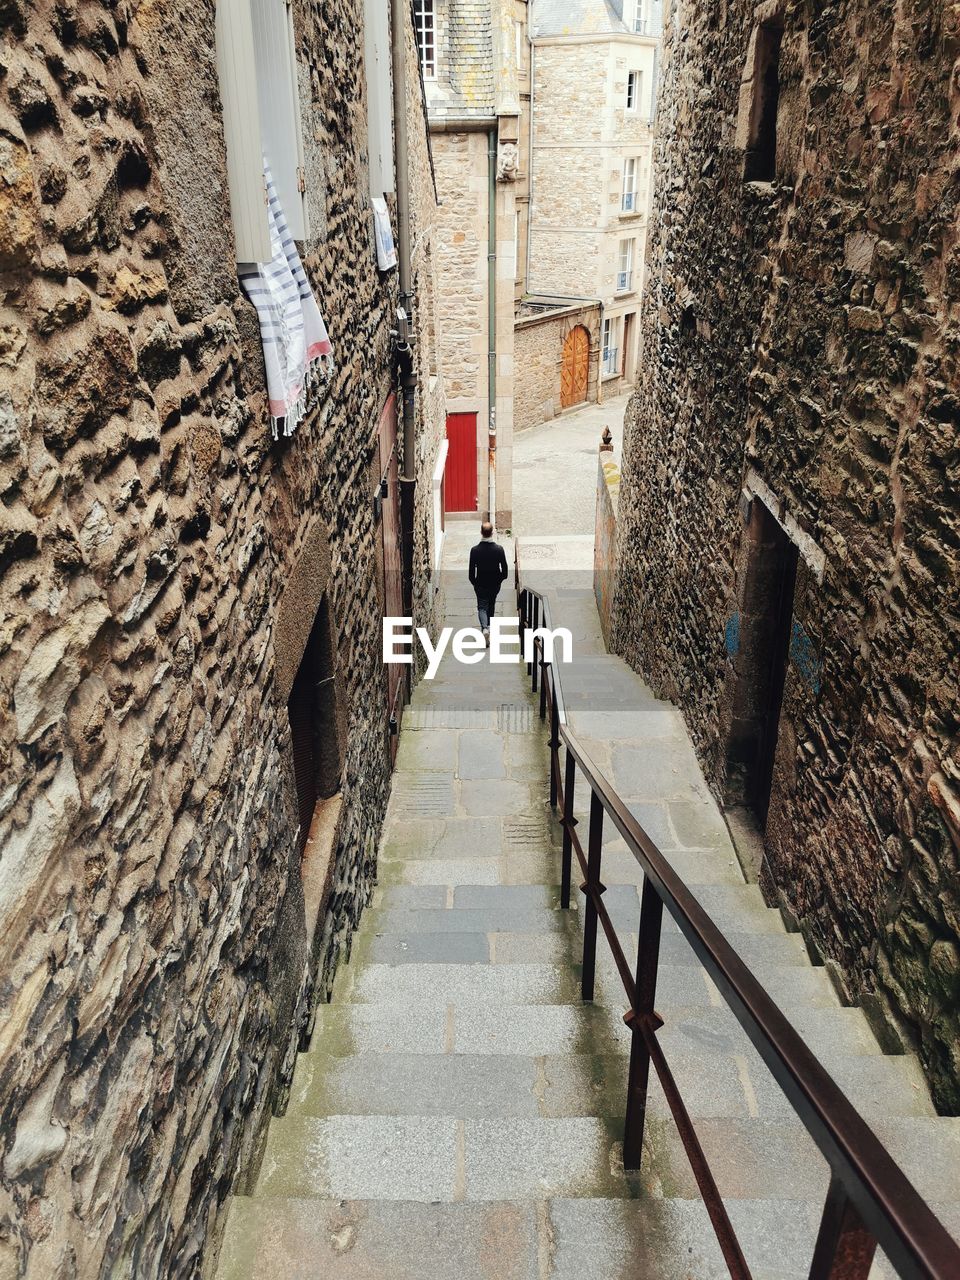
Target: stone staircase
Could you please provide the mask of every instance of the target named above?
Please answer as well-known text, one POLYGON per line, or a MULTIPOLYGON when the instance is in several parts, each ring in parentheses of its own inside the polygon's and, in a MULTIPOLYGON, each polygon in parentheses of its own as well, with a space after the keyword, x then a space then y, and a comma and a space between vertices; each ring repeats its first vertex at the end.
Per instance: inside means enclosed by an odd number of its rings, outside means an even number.
MULTIPOLYGON (((558 909, 558 835, 547 806, 547 741, 520 666, 462 666, 447 657, 435 682, 419 686, 404 722, 376 889, 329 1005, 321 1007, 312 1044, 298 1064, 288 1113, 272 1122, 254 1195, 233 1197, 219 1271, 220 1279, 563 1280, 714 1280, 727 1274, 659 1085, 653 1084, 642 1172, 625 1176, 619 1149, 629 1046, 622 988, 601 936, 596 1001, 584 1006, 579 997, 580 912, 558 909)), ((744 880, 720 815, 707 791, 677 712, 655 700, 625 664, 601 652, 587 600, 556 597, 554 623, 573 622, 580 657, 563 676, 569 715, 577 734, 742 956, 951 1226, 960 1227, 960 1121, 936 1118, 915 1059, 883 1056, 859 1010, 842 1008, 823 970, 812 967, 800 939, 744 880)), ((665 920, 657 1005, 666 1023, 660 1037, 757 1280, 806 1277, 828 1179, 826 1166, 677 928, 665 920)), ((608 908, 626 945, 635 950, 641 873, 615 833, 608 833, 602 865, 608 908)), ((471 595, 454 584, 447 595, 450 625, 472 622, 471 595)))

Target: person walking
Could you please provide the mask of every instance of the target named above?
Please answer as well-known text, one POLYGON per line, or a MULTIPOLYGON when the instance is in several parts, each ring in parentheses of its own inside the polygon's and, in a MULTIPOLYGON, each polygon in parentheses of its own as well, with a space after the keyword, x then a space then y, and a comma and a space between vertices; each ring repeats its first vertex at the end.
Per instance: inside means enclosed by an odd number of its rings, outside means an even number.
POLYGON ((481 541, 471 548, 469 560, 469 579, 476 593, 479 623, 488 646, 490 622, 495 613, 496 602, 502 583, 508 578, 508 568, 504 550, 493 538, 493 524, 485 521, 481 526, 481 541))

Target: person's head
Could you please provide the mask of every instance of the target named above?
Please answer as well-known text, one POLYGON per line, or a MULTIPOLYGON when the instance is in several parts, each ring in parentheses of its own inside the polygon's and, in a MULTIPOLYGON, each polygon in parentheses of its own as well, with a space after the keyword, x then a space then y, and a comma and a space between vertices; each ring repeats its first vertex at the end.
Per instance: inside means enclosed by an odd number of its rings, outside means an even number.
POLYGON ((481 537, 484 539, 488 539, 492 538, 494 530, 492 523, 484 521, 481 525, 481 537))

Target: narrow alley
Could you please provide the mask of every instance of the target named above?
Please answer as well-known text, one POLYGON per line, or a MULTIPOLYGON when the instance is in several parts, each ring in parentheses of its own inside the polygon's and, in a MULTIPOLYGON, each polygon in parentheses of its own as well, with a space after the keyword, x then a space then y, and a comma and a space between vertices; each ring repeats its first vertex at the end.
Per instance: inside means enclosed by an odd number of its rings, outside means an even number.
MULTIPOLYGON (((328 1006, 321 1006, 309 1052, 300 1056, 287 1115, 272 1122, 256 1189, 232 1202, 218 1280, 312 1280, 323 1275, 362 1280, 577 1280, 586 1274, 608 1280, 703 1280, 728 1274, 662 1091, 653 1081, 641 1173, 624 1174, 621 1149, 630 1031, 623 1025, 624 988, 601 938, 595 1002, 581 1001, 582 895, 564 912, 559 905, 559 828, 548 807, 548 739, 522 665, 492 666, 486 658, 471 668, 446 658, 435 681, 420 683, 404 721, 375 892, 328 1006)), ((803 943, 745 879, 676 709, 653 698, 636 674, 605 651, 590 587, 538 557, 550 538, 519 539, 521 569, 528 550, 534 567, 523 579, 551 600, 554 625, 568 623, 575 634, 575 661, 562 670, 568 717, 586 748, 725 935, 946 1220, 960 1228, 960 1121, 937 1118, 915 1058, 884 1056, 859 1009, 843 1008, 823 968, 812 967, 803 943)), ((755 1280, 799 1280, 807 1276, 829 1178, 828 1167, 682 935, 667 919, 657 982, 657 1008, 666 1025, 660 1036, 755 1280)), ((606 831, 602 867, 606 901, 627 957, 635 956, 642 872, 615 831, 606 831)), ((475 602, 464 571, 474 528, 459 524, 446 540, 445 581, 448 626, 473 625, 475 602)), ((569 533, 555 541, 575 564, 585 537, 569 533)), ((571 492, 584 480, 575 454, 561 488, 571 492)), ((555 491, 559 476, 541 473, 542 499, 555 491)), ((504 588, 501 612, 515 613, 513 592, 504 588)), ((570 416, 566 431, 596 430, 570 416)), ((586 820, 586 797, 578 793, 576 812, 586 820)), ((871 1276, 892 1275, 878 1260, 871 1276)))

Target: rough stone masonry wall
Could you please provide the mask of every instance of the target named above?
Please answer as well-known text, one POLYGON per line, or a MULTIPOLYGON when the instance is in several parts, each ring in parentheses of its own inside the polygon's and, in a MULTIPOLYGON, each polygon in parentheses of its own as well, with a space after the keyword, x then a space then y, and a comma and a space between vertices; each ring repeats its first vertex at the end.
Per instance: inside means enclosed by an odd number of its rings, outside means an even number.
POLYGON ((677 4, 667 41, 659 111, 649 287, 643 320, 642 382, 630 406, 621 497, 621 580, 618 643, 659 692, 679 701, 717 793, 723 794, 730 693, 737 641, 735 564, 744 523, 738 502, 746 465, 752 466, 827 557, 823 583, 801 565, 767 844, 767 889, 783 895, 813 943, 843 971, 852 995, 903 1022, 916 1039, 940 1107, 960 1111, 960 665, 960 400, 957 395, 960 336, 957 153, 960 104, 960 5, 939 2, 860 0, 784 5, 776 183, 745 183, 737 130, 739 90, 755 20, 752 6, 739 0, 723 7, 677 4))
MULTIPOLYGON (((195 1276, 237 1171, 246 1167, 315 994, 324 989, 369 887, 388 780, 369 468, 374 430, 390 385, 389 336, 396 277, 379 278, 374 262, 367 189, 360 5, 353 0, 297 0, 296 15, 313 231, 304 259, 331 328, 337 370, 292 441, 270 445, 257 319, 238 289, 227 209, 212 3, 0 0, 0 481, 2 485, 0 902, 0 1275, 48 1279, 195 1276), (276 690, 275 625, 288 581, 325 578, 336 626, 347 721, 342 815, 328 919, 315 933, 323 954, 308 962, 286 709, 276 690)), ((427 558, 426 481, 418 514, 417 563, 427 558)), ((428 476, 434 449, 421 420, 419 452, 428 476)))

